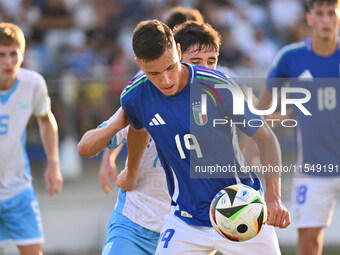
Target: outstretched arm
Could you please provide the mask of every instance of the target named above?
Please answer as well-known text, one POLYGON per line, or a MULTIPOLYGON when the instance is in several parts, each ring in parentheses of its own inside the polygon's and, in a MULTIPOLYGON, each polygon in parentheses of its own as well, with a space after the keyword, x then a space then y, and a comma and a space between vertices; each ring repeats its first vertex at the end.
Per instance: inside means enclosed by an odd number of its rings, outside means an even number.
POLYGON ((149 142, 150 138, 149 134, 145 128, 137 130, 131 125, 129 129, 127 142, 128 148, 128 164, 127 168, 118 175, 116 184, 120 187, 125 191, 131 191, 136 187, 137 183, 138 171, 141 160, 145 150, 149 142))
POLYGON ((47 189, 51 198, 62 189, 63 179, 60 170, 59 154, 58 145, 58 127, 53 113, 50 110, 47 115, 42 117, 39 117, 38 120, 39 131, 41 139, 47 158, 47 167, 45 173, 45 180, 47 189))
POLYGON ((78 154, 83 157, 91 157, 95 156, 108 146, 110 142, 111 138, 115 136, 117 132, 126 127, 129 123, 129 121, 124 111, 125 110, 121 110, 118 115, 117 119, 113 121, 113 122, 102 128, 93 129, 86 132, 83 136, 78 144, 77 148, 78 150, 78 154))
MULTIPOLYGON (((282 203, 281 200, 281 182, 280 171, 272 171, 265 171, 266 185, 265 200, 267 205, 268 211, 268 215, 267 224, 282 228, 286 228, 290 223, 290 216, 288 211, 282 203)), ((273 132, 268 125, 265 124, 256 131, 252 137, 255 141, 259 149, 261 161, 262 166, 269 170, 272 167, 277 170, 277 169, 281 169, 281 153, 279 144, 276 137, 273 132)))

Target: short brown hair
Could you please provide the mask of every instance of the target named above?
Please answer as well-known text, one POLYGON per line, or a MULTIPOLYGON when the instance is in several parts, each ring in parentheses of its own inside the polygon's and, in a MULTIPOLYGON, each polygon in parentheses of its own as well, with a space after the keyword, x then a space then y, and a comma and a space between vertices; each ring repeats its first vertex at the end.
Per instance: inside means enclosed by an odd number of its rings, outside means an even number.
POLYGON ((214 50, 219 56, 219 53, 221 42, 220 34, 215 30, 207 23, 202 24, 198 24, 192 21, 188 21, 181 25, 177 26, 174 30, 174 36, 176 43, 180 44, 182 52, 186 52, 191 46, 198 44, 199 46, 198 52, 204 48, 210 50, 214 50))
POLYGON ((2 22, 1 24, 0 22, 0 45, 4 45, 9 46, 15 44, 19 46, 20 50, 21 50, 23 54, 25 50, 25 39, 23 31, 17 26, 11 23, 6 23, 2 22))
POLYGON ((204 24, 204 19, 202 15, 198 9, 194 9, 181 7, 180 6, 172 9, 170 13, 165 22, 169 27, 172 31, 177 25, 179 25, 187 21, 195 21, 200 24, 204 24))
POLYGON ((307 0, 307 8, 309 12, 315 3, 321 4, 323 3, 332 4, 336 4, 340 1, 338 0, 307 0))
POLYGON ((172 32, 169 27, 165 24, 155 19, 153 20, 143 21, 138 24, 134 31, 133 36, 133 49, 136 57, 144 61, 150 61, 155 60, 162 56, 166 49, 171 49, 175 44, 174 38, 172 32))

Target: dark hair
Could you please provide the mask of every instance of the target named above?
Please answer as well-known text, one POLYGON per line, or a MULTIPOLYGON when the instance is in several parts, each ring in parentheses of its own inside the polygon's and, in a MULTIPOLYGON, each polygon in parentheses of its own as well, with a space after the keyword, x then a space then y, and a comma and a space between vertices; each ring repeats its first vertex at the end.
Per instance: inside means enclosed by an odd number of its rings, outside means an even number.
POLYGON ((155 60, 162 56, 166 49, 171 49, 174 45, 174 38, 172 32, 169 27, 165 24, 155 19, 153 20, 143 21, 138 24, 134 31, 133 36, 133 48, 136 58, 146 61, 150 61, 155 60))
POLYGON ((174 30, 174 35, 175 41, 181 45, 181 49, 183 53, 187 51, 191 46, 198 44, 199 46, 198 52, 205 48, 208 50, 214 50, 218 55, 219 53, 221 42, 220 34, 215 30, 207 23, 202 24, 198 24, 192 21, 188 21, 181 25, 177 26, 174 30))
POLYGON ((204 23, 204 19, 202 15, 199 10, 195 9, 180 7, 176 7, 171 10, 171 11, 165 22, 169 27, 172 31, 177 25, 179 25, 187 21, 195 21, 200 24, 204 23))
POLYGON ((309 12, 315 3, 321 4, 322 3, 333 4, 337 4, 339 0, 307 0, 307 9, 309 12))

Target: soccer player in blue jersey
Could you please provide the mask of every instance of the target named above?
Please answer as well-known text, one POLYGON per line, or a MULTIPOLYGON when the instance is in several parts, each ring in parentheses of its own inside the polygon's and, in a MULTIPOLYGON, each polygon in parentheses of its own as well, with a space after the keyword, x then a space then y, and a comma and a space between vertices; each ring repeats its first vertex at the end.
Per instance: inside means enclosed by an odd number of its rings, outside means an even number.
MULTIPOLYGON (((135 144, 130 144, 128 139, 129 160, 127 171, 118 176, 117 184, 127 190, 131 190, 136 186, 137 170, 136 163, 143 151, 139 148, 148 146, 148 131, 156 143, 158 154, 166 173, 168 187, 172 201, 171 210, 164 223, 156 254, 175 254, 183 252, 199 254, 205 254, 215 249, 227 254, 280 254, 275 232, 268 229, 271 233, 260 232, 256 242, 242 242, 236 244, 220 237, 210 224, 208 211, 211 200, 219 190, 232 184, 243 183, 262 192, 261 184, 255 173, 239 171, 245 162, 238 149, 235 129, 235 125, 213 125, 214 120, 223 119, 239 123, 246 123, 251 120, 264 123, 262 117, 251 113, 242 99, 245 113, 237 116, 233 113, 232 94, 228 91, 237 85, 221 73, 202 67, 180 63, 181 55, 180 46, 175 44, 171 30, 164 24, 156 20, 142 22, 136 27, 133 37, 133 46, 137 63, 146 75, 135 77, 123 92, 121 98, 123 108, 131 124, 129 134, 134 140, 135 144), (218 164, 235 168, 237 172, 230 172, 223 176, 214 175, 210 178, 202 172, 195 176, 195 166, 218 164), (195 119, 192 109, 202 108, 201 96, 200 92, 205 89, 215 95, 205 101, 208 110, 207 115, 196 111, 202 118, 195 119), (261 239, 261 234, 268 237, 261 239)), ((255 140, 260 150, 263 165, 280 166, 280 155, 277 140, 268 126, 264 124, 256 127, 249 125, 240 125, 241 129, 255 140)), ((268 224, 285 228, 290 224, 289 213, 280 201, 280 181, 279 174, 266 179, 266 190, 265 197, 269 211, 268 224)))
MULTIPOLYGON (((139 167, 137 185, 133 191, 125 192, 120 190, 115 207, 112 214, 108 229, 107 239, 102 252, 103 255, 114 254, 154 254, 155 252, 163 220, 165 216, 170 210, 170 199, 167 188, 164 170, 162 169, 153 140, 150 140, 139 167)), ((182 57, 182 61, 194 64, 199 64, 203 66, 214 68, 216 67, 220 44, 220 38, 218 33, 208 24, 200 24, 188 22, 177 28, 175 33, 177 41, 185 47, 182 57)), ((120 131, 110 140, 110 136, 107 136, 106 140, 102 142, 103 147, 110 142, 109 149, 105 150, 99 175, 101 184, 104 190, 109 193, 112 190, 110 182, 116 178, 114 162, 121 148, 121 145, 127 142, 128 126, 120 131)), ((88 138, 91 134, 104 131, 105 127, 113 123, 119 114, 120 109, 111 118, 100 125, 100 129, 91 130, 86 133, 79 144, 79 148, 85 147, 87 150, 90 149, 92 156, 100 152, 95 149, 94 143, 98 143, 98 134, 89 139, 88 138)))
MULTIPOLYGON (((164 170, 160 164, 155 145, 153 140, 151 139, 143 155, 142 161, 139 166, 137 185, 134 190, 126 192, 120 190, 118 196, 116 204, 109 223, 108 230, 107 239, 102 252, 103 255, 114 254, 154 254, 157 246, 160 231, 163 224, 163 220, 170 210, 170 197, 168 192, 164 170)), ((178 31, 183 32, 181 38, 176 38, 184 45, 183 39, 187 33, 190 38, 185 42, 186 49, 183 55, 183 61, 187 61, 190 63, 197 63, 215 68, 217 61, 220 44, 220 38, 218 34, 212 27, 207 24, 188 23, 183 29, 179 28, 178 31), (188 25, 190 29, 185 29, 188 25)), ((99 129, 91 130, 86 133, 79 144, 80 152, 83 147, 91 151, 92 157, 99 152, 93 145, 99 141, 105 147, 110 141, 109 149, 105 149, 99 176, 102 187, 107 192, 111 191, 111 182, 116 177, 115 173, 116 169, 113 165, 122 144, 127 143, 129 126, 118 132, 111 140, 109 135, 105 141, 98 139, 98 135, 92 136, 90 135, 98 132, 103 133, 108 125, 114 122, 119 114, 120 110, 107 121, 101 124, 99 129)))
POLYGON ((58 142, 57 124, 50 108, 50 100, 45 82, 42 76, 32 71, 20 67, 23 60, 25 48, 25 40, 24 35, 20 28, 10 23, 0 23, 0 244, 9 243, 17 245, 21 255, 42 255, 43 233, 41 219, 37 199, 32 186, 32 179, 25 145, 26 139, 26 125, 33 114, 37 118, 40 134, 47 157, 47 168, 45 174, 46 185, 51 198, 62 189, 62 178, 59 167, 58 142))
MULTIPOLYGON (((276 57, 269 75, 266 89, 259 100, 259 109, 268 109, 272 98, 272 89, 280 84, 277 78, 289 78, 290 86, 307 89, 311 94, 311 98, 304 106, 312 115, 305 115, 300 109, 294 108, 293 113, 298 123, 297 130, 297 138, 298 154, 297 167, 302 171, 295 174, 293 181, 292 206, 292 212, 295 225, 298 229, 299 239, 297 249, 297 254, 315 255, 322 253, 324 227, 330 225, 336 198, 339 193, 340 178, 333 178, 340 176, 339 170, 340 154, 340 137, 339 120, 340 108, 338 104, 340 97, 339 81, 340 71, 340 46, 338 37, 340 13, 339 0, 308 0, 307 24, 312 27, 312 36, 304 41, 285 46, 276 57)), ((287 115, 282 118, 292 118, 287 115)))

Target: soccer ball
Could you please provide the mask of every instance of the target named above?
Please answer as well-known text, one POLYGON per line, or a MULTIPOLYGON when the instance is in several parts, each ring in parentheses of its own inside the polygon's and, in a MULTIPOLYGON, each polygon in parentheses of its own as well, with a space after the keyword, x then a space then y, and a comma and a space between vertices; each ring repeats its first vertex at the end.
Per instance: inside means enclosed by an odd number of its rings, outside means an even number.
POLYGON ((223 237, 232 241, 245 241, 254 237, 259 233, 267 219, 267 208, 265 202, 260 193, 251 187, 241 184, 239 185, 234 185, 226 187, 216 194, 210 205, 210 210, 209 214, 211 223, 215 230, 223 237))

